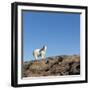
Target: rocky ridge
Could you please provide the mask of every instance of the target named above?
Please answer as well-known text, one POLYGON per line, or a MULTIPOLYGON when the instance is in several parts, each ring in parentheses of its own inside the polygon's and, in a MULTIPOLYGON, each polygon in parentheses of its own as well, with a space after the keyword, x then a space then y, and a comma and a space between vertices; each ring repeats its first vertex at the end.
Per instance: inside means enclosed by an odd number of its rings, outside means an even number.
POLYGON ((34 60, 26 62, 23 63, 23 71, 22 73, 23 77, 33 77, 48 76, 55 76, 70 75, 79 75, 80 73, 80 56, 78 55, 70 55, 72 56, 65 55, 61 55, 63 56, 58 56, 48 57, 44 60, 45 59, 39 60, 34 60))

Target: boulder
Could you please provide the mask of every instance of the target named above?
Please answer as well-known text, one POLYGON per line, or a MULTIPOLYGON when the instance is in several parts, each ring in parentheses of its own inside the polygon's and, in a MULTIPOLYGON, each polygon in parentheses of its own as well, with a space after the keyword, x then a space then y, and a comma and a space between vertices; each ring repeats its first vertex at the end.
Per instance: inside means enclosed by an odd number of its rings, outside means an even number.
POLYGON ((48 66, 45 62, 46 61, 35 61, 37 62, 33 62, 32 65, 29 66, 29 70, 34 71, 32 72, 37 72, 46 70, 48 66))

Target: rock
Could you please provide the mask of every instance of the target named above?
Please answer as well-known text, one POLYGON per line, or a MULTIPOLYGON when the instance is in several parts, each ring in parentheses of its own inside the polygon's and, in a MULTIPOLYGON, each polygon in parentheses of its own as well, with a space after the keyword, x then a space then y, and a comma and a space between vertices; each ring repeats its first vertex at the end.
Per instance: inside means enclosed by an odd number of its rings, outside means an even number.
POLYGON ((66 55, 61 55, 63 56, 59 56, 47 57, 45 61, 45 59, 41 60, 34 60, 27 62, 23 63, 23 75, 21 76, 26 77, 33 77, 48 76, 55 76, 70 75, 79 75, 80 73, 80 56, 78 55, 74 55, 70 56, 66 55))
POLYGON ((29 70, 34 71, 35 72, 36 70, 36 72, 46 70, 48 66, 47 65, 45 62, 46 61, 35 61, 37 62, 33 62, 32 65, 29 66, 29 70))
POLYGON ((55 57, 49 57, 47 63, 50 68, 51 66, 60 62, 63 60, 62 57, 57 56, 55 57))
POLYGON ((69 64, 64 63, 62 64, 63 63, 55 65, 50 69, 52 74, 54 74, 65 75, 69 73, 65 73, 69 70, 69 64))
POLYGON ((69 71, 70 75, 74 75, 77 74, 75 75, 80 74, 80 63, 76 62, 71 65, 70 73, 69 71))

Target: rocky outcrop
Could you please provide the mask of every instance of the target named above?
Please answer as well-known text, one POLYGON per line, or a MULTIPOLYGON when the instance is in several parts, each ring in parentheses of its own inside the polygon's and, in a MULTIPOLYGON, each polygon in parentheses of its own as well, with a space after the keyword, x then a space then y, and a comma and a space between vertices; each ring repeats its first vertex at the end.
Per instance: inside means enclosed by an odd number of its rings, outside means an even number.
POLYGON ((23 77, 32 77, 47 76, 54 76, 69 75, 79 75, 80 73, 80 56, 79 55, 75 55, 69 56, 64 55, 62 56, 47 57, 45 60, 36 60, 38 61, 33 60, 29 62, 24 62, 23 65, 23 77))

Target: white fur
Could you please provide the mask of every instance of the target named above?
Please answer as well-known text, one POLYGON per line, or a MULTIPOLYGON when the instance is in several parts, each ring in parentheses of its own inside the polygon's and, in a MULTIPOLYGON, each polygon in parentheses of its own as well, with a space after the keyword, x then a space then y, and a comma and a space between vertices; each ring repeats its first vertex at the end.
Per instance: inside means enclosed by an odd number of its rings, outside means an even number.
POLYGON ((43 50, 39 49, 35 49, 33 52, 33 56, 35 57, 35 60, 37 60, 39 56, 40 58, 40 55, 42 59, 45 59, 46 52, 47 48, 47 45, 46 47, 45 45, 43 50))

